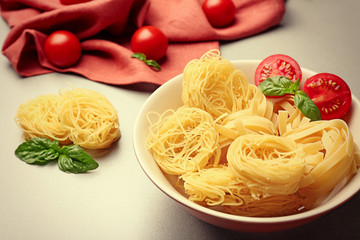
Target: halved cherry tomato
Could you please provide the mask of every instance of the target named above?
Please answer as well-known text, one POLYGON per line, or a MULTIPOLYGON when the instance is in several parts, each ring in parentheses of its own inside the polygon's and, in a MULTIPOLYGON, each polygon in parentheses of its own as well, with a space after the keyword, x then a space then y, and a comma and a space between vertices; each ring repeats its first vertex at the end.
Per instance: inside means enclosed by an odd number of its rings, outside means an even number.
POLYGON ((225 27, 229 25, 234 21, 236 13, 236 8, 232 0, 205 0, 202 5, 202 9, 211 25, 215 27, 225 27))
POLYGON ((79 59, 81 55, 81 45, 79 39, 72 33, 68 31, 63 30, 59 30, 54 32, 47 37, 45 41, 44 50, 46 56, 49 62, 59 67, 67 67, 72 65, 76 63, 79 59))
POLYGON ((65 5, 69 5, 74 4, 88 2, 92 0, 60 0, 61 3, 65 5))
POLYGON ((157 61, 165 56, 168 48, 168 40, 166 36, 162 31, 157 28, 153 26, 144 26, 136 30, 131 39, 131 47, 134 53, 141 53, 145 54, 146 58, 152 60, 157 61))
POLYGON ((327 120, 331 119, 340 118, 346 114, 349 110, 351 106, 352 98, 350 89, 346 82, 341 78, 336 75, 329 73, 320 73, 313 76, 306 80, 303 87, 303 91, 306 92, 319 109, 323 120, 327 120))
POLYGON ((256 86, 261 82, 267 78, 273 76, 284 76, 288 78, 295 83, 298 78, 300 82, 302 78, 302 72, 300 67, 298 63, 294 59, 289 56, 282 54, 276 54, 268 57, 263 60, 258 66, 255 73, 254 81, 256 86))

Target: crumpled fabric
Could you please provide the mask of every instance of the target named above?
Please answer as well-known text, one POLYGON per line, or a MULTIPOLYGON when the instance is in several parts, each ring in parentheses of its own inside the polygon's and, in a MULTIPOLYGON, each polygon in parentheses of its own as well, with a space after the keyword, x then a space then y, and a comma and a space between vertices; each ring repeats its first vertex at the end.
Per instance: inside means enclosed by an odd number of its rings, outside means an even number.
POLYGON ((235 21, 230 26, 222 28, 215 28, 211 26, 201 8, 202 0, 94 0, 83 3, 68 5, 62 5, 59 0, 1 0, 1 15, 9 26, 10 30, 2 47, 2 52, 9 60, 12 66, 20 75, 25 77, 54 72, 69 72, 77 74, 94 81, 117 85, 125 85, 137 83, 151 83, 160 85, 182 72, 187 63, 191 60, 200 57, 207 51, 213 49, 219 49, 219 40, 235 40, 254 35, 264 31, 278 24, 282 19, 285 12, 285 5, 284 0, 234 0, 237 11, 235 21), (130 39, 135 30, 143 25, 152 25, 162 30, 169 39, 169 46, 166 56, 160 61, 161 71, 155 71, 139 60, 131 57, 130 39), (67 30, 72 32, 80 39, 82 47, 82 56, 76 65, 64 68, 59 68, 53 65, 46 59, 43 48, 45 40, 55 30, 67 30))

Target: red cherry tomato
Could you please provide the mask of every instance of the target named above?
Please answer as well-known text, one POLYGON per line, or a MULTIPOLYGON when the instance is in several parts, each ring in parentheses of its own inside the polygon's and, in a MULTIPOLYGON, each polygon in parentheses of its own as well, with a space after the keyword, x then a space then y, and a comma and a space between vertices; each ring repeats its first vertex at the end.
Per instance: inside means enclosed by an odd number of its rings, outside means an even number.
POLYGON ((65 5, 69 5, 74 4, 88 2, 92 0, 60 0, 61 3, 65 5))
POLYGON ((167 51, 168 47, 168 40, 166 36, 162 31, 155 27, 151 26, 143 26, 136 31, 133 35, 131 39, 131 47, 134 53, 144 53, 147 58, 152 60, 157 61, 164 57, 167 51))
POLYGON ((284 76, 295 82, 298 78, 300 82, 302 78, 302 72, 300 67, 298 63, 294 59, 289 56, 281 54, 276 54, 268 57, 263 60, 258 66, 255 72, 255 76, 254 81, 256 86, 261 82, 267 78, 273 76, 284 76))
POLYGON ((319 109, 323 120, 327 120, 331 119, 340 118, 346 114, 349 110, 351 106, 352 98, 350 89, 346 82, 341 78, 333 74, 327 73, 320 73, 313 76, 306 80, 303 87, 303 91, 306 92, 319 109))
POLYGON ((72 33, 68 31, 63 30, 59 30, 54 32, 48 36, 45 42, 44 48, 45 54, 49 62, 59 67, 67 67, 72 65, 76 63, 79 59, 81 55, 81 46, 79 41, 77 37, 72 33))
POLYGON ((229 25, 234 21, 236 13, 236 8, 232 0, 205 0, 202 5, 203 12, 204 12, 208 20, 213 27, 225 27, 229 25))

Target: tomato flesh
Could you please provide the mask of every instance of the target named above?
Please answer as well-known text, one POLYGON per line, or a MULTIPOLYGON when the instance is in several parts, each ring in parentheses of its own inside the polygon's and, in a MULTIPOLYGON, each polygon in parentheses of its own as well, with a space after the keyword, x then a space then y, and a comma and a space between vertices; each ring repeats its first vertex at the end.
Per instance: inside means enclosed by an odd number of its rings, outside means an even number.
POLYGON ((155 27, 151 26, 144 26, 136 30, 131 39, 131 47, 134 53, 143 53, 149 59, 157 61, 165 56, 168 48, 168 40, 165 34, 159 29, 155 27))
POLYGON ((284 76, 295 82, 298 78, 300 82, 302 78, 302 72, 299 64, 294 59, 289 56, 282 54, 276 54, 268 57, 263 60, 258 66, 255 72, 254 82, 257 87, 261 82, 267 78, 274 76, 284 76))
POLYGON ((234 21, 236 13, 236 8, 232 0, 205 0, 202 5, 203 12, 204 12, 208 20, 213 27, 225 27, 229 25, 234 21))
POLYGON ((58 30, 49 35, 45 40, 44 49, 45 54, 49 62, 58 67, 68 67, 76 63, 79 59, 81 55, 81 45, 79 39, 72 33, 68 31, 62 30, 58 30))
POLYGON ((349 110, 351 106, 352 98, 350 89, 346 82, 341 78, 336 75, 329 73, 320 73, 313 76, 306 80, 304 84, 303 91, 306 92, 319 109, 323 120, 328 120, 333 119, 340 118, 346 114, 349 110))

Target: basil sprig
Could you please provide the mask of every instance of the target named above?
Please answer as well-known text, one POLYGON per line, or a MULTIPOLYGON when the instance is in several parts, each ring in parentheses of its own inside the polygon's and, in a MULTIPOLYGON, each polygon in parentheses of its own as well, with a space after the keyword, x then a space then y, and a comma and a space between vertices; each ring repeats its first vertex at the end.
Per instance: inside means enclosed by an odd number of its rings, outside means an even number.
POLYGON ((15 155, 21 160, 29 164, 44 165, 52 161, 58 160, 58 165, 59 169, 65 172, 72 173, 83 173, 97 168, 98 164, 93 158, 80 147, 77 145, 72 145, 60 147, 57 140, 52 141, 46 138, 33 138, 21 144, 15 151, 15 155))
POLYGON ((142 61, 147 65, 151 67, 152 67, 158 71, 162 70, 161 69, 160 65, 155 61, 150 59, 148 60, 145 55, 146 54, 140 53, 135 53, 131 55, 132 58, 136 58, 142 61))
POLYGON ((259 83, 258 87, 264 95, 269 96, 282 96, 286 94, 290 94, 294 95, 294 103, 306 117, 310 118, 313 121, 320 120, 321 118, 320 110, 318 108, 315 104, 305 92, 299 89, 300 81, 298 80, 294 83, 286 77, 282 76, 272 76, 259 83))

